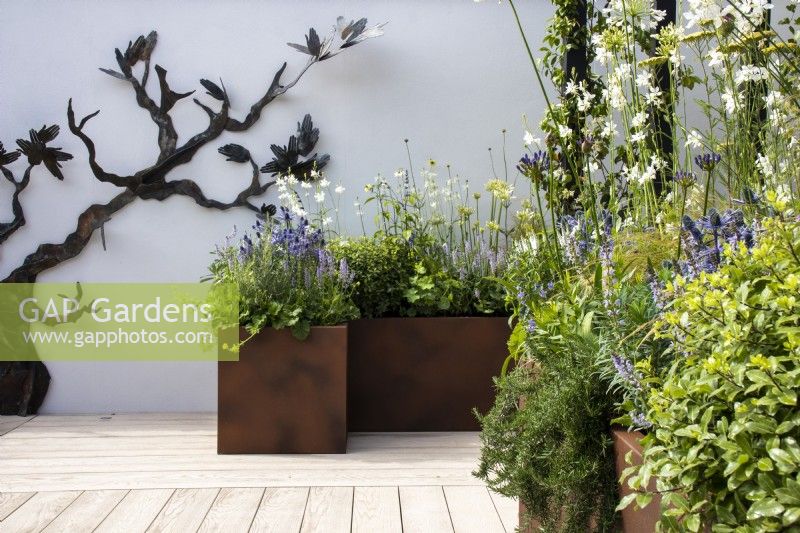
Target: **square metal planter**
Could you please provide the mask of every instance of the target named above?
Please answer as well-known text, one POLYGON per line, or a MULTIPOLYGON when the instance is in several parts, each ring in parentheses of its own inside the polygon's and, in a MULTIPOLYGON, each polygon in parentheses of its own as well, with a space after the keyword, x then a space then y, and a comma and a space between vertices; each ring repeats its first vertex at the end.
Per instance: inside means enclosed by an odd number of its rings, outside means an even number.
POLYGON ((296 340, 288 330, 265 329, 242 346, 238 361, 219 361, 218 368, 218 454, 298 454, 309 453, 324 454, 345 453, 347 442, 347 325, 327 327, 312 327, 310 336, 304 341, 296 340))
POLYGON ((349 324, 348 399, 348 426, 351 431, 380 432, 427 431, 478 431, 480 427, 472 411, 474 407, 484 414, 492 406, 495 394, 492 378, 498 375, 508 352, 507 343, 510 332, 507 317, 435 317, 431 318, 386 318, 357 320, 349 324))

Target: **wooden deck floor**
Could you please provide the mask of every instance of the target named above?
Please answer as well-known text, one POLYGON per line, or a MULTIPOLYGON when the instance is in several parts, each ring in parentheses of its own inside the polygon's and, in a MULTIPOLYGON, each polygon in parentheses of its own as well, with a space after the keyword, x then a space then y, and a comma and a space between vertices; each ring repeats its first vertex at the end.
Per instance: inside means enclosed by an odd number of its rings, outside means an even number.
POLYGON ((515 502, 491 492, 471 474, 477 463, 479 441, 476 433, 350 434, 347 455, 247 456, 217 456, 216 451, 216 415, 119 415, 41 416, 32 418, 0 417, 0 533, 47 531, 62 532, 214 531, 329 532, 379 532, 383 531, 481 533, 514 531, 517 524, 515 502))

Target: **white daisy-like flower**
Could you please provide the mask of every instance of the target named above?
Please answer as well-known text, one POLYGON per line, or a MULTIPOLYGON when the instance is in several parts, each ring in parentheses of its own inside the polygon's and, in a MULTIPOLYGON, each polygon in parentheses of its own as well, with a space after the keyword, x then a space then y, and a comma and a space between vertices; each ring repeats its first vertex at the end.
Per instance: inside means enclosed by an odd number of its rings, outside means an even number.
POLYGON ((346 189, 342 185, 338 185, 334 190, 335 193, 338 194, 342 194, 346 189))
POLYGON ((322 191, 318 191, 314 196, 316 202, 321 203, 323 202, 325 198, 325 193, 322 191))
POLYGON ((724 64, 724 56, 722 52, 717 49, 715 49, 708 52, 708 56, 709 60, 708 65, 713 68, 724 64))
POLYGON ((325 178, 324 178, 319 181, 319 183, 320 187, 325 188, 329 186, 330 185, 330 181, 325 178))
POLYGON ((687 139, 684 146, 698 149, 703 148, 703 141, 701 136, 696 130, 692 130, 687 136, 687 139))
POLYGON ((525 145, 526 146, 530 146, 534 144, 534 143, 538 144, 537 140, 533 135, 531 132, 526 130, 523 137, 523 141, 525 145))
POLYGON ((314 186, 311 183, 304 181, 300 183, 301 188, 306 189, 310 189, 314 186))

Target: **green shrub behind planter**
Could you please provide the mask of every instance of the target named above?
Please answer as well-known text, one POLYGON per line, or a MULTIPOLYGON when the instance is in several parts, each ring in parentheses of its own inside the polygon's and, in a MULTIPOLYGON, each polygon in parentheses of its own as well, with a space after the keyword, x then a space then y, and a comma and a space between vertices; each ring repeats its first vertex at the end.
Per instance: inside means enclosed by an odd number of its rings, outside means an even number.
POLYGON ((672 530, 698 531, 709 525, 716 532, 733 531, 747 523, 748 531, 779 531, 800 525, 800 412, 796 403, 800 385, 800 223, 767 219, 757 247, 748 252, 744 247, 729 253, 729 262, 714 274, 704 274, 688 284, 676 283, 674 308, 665 316, 666 335, 675 343, 676 359, 662 386, 651 395, 648 417, 657 429, 645 438, 644 463, 630 482, 634 488, 645 487, 650 477, 656 476, 658 491, 664 491, 662 502, 662 527, 672 530))
POLYGON ((548 531, 609 531, 613 526, 617 487, 610 438, 610 422, 613 410, 613 402, 606 383, 597 378, 595 362, 600 341, 593 331, 593 318, 599 310, 599 302, 592 298, 592 287, 583 286, 573 288, 569 297, 560 293, 535 312, 536 328, 529 326, 526 338, 523 324, 519 323, 510 343, 513 354, 518 348, 514 343, 525 342, 532 358, 496 381, 498 389, 494 407, 486 416, 481 418, 483 443, 479 468, 476 474, 487 482, 492 489, 508 496, 518 497, 525 505, 532 518, 548 531))

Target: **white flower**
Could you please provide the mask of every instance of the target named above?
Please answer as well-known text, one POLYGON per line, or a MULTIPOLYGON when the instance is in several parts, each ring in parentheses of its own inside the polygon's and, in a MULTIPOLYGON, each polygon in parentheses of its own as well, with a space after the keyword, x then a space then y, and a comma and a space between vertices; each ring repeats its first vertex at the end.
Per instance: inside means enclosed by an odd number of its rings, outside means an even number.
POLYGON ((325 193, 322 191, 318 191, 314 196, 316 202, 321 203, 323 202, 325 198, 325 193))
POLYGON ((756 161, 756 165, 761 172, 765 177, 770 178, 774 176, 774 168, 769 158, 759 153, 756 161))
POLYGON ((656 170, 655 166, 651 164, 645 170, 639 177, 638 180, 639 184, 642 185, 646 184, 646 183, 654 180, 656 176, 656 170))
POLYGON ((632 116, 631 124, 633 128, 637 129, 641 128, 645 124, 647 120, 647 116, 645 112, 641 111, 632 116))
POLYGON ((563 139, 569 139, 572 135, 573 133, 571 129, 567 126, 563 125, 559 125, 558 128, 559 132, 559 136, 563 139))
POLYGON ((584 112, 588 111, 594 98, 594 94, 588 92, 584 92, 584 93, 578 100, 577 107, 579 111, 584 112))
POLYGON ((401 169, 399 169, 394 172, 394 177, 398 179, 402 179, 404 178, 406 173, 405 170, 401 169))
POLYGON ((329 226, 332 222, 332 218, 331 217, 327 217, 322 220, 322 226, 325 227, 329 226))
POLYGON ((564 91, 564 93, 568 95, 573 94, 577 91, 577 86, 573 81, 569 80, 571 81, 567 81, 564 91))
POLYGON ((741 93, 734 94, 729 88, 720 95, 721 100, 725 106, 726 112, 729 114, 733 114, 736 110, 736 109, 742 105, 741 97, 742 97, 741 93))
POLYGON ((737 73, 734 78, 735 83, 738 84, 751 81, 759 81, 769 79, 769 74, 766 68, 753 65, 743 65, 737 73))
POLYGON ((645 96, 645 102, 649 105, 654 106, 658 106, 661 101, 662 92, 660 88, 653 86, 648 88, 648 92, 645 96))
POLYGON ((304 181, 300 183, 301 188, 306 189, 310 189, 312 188, 312 184, 308 182, 304 181))
POLYGON ((319 186, 323 188, 325 188, 329 186, 330 185, 330 181, 325 178, 323 178, 323 179, 319 181, 319 186))
POLYGON ((702 138, 696 130, 692 130, 687 136, 687 139, 684 146, 693 148, 698 149, 703 147, 703 143, 702 138))
POLYGON ((334 190, 335 193, 338 194, 342 194, 346 189, 342 185, 338 185, 334 190))
POLYGON ((709 51, 708 56, 709 60, 708 65, 713 68, 717 66, 722 65, 724 61, 724 56, 722 52, 717 49, 709 51))
POLYGON ((539 144, 539 140, 533 136, 531 132, 526 130, 523 139, 525 146, 530 146, 534 144, 539 144))
POLYGON ((684 14, 684 18, 686 22, 686 27, 689 28, 707 21, 711 21, 717 29, 722 25, 722 10, 718 0, 688 0, 688 10, 684 14))
POLYGON ((768 107, 773 107, 782 102, 783 99, 782 92, 772 90, 764 98, 765 102, 768 107))
POLYGON ((609 138, 615 138, 618 134, 616 124, 610 119, 605 122, 604 126, 601 132, 601 136, 609 138))
POLYGON ((643 131, 639 131, 631 135, 631 142, 634 143, 641 143, 645 141, 646 140, 646 136, 644 132, 643 131))
POLYGON ((646 71, 640 71, 636 78, 636 85, 639 87, 647 87, 651 85, 651 81, 652 75, 650 71, 644 70, 646 71))

